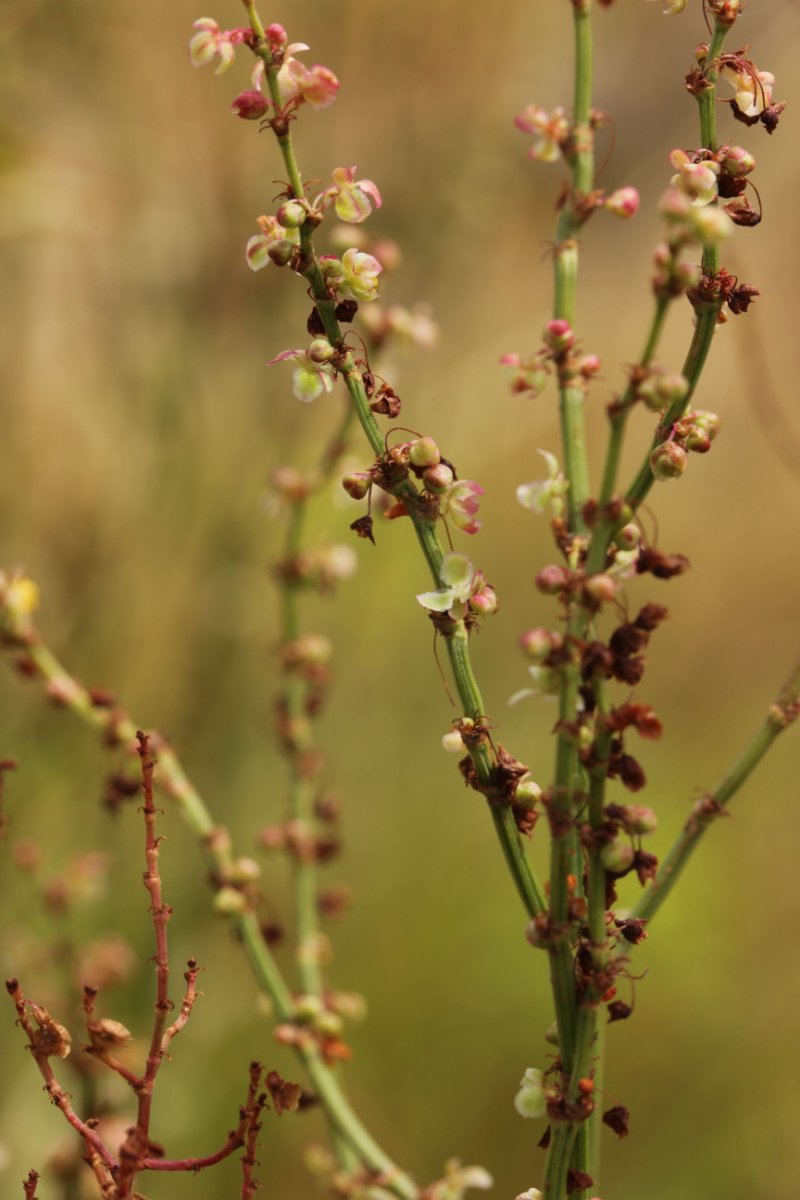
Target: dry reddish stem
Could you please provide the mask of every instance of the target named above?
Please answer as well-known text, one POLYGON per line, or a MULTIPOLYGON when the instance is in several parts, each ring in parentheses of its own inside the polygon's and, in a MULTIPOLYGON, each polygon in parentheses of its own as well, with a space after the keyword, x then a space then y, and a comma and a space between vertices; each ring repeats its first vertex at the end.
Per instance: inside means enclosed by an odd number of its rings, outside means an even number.
POLYGON ((26 1200, 36 1200, 37 1191, 37 1187, 39 1176, 37 1172, 32 1169, 29 1173, 27 1178, 23 1183, 23 1193, 26 1200))
POLYGON ((162 1040, 162 1054, 165 1054, 171 1042, 181 1031, 187 1023, 191 1015, 197 995, 196 983, 199 967, 196 959, 190 959, 187 964, 187 971, 183 974, 187 985, 178 1015, 173 1023, 165 1030, 162 1040))
POLYGON ((95 1019, 94 1003, 98 994, 98 989, 87 985, 84 989, 83 1008, 86 1018, 87 1033, 91 1043, 83 1047, 86 1053, 96 1058, 122 1078, 137 1094, 142 1085, 141 1077, 132 1072, 115 1058, 109 1051, 102 1049, 97 1045, 92 1029, 92 1024, 95 1019))
POLYGON ((251 1200, 259 1187, 254 1174, 257 1163, 256 1154, 258 1135, 261 1129, 260 1115, 266 1103, 266 1094, 257 1095, 260 1078, 260 1068, 258 1063, 252 1062, 250 1069, 250 1083, 248 1095, 248 1106, 251 1115, 246 1135, 246 1150, 242 1160, 242 1183, 241 1200, 251 1200))
MULTIPOLYGON (((28 1038, 28 1047, 45 1082, 45 1089, 52 1102, 63 1114, 71 1126, 78 1132, 85 1142, 90 1159, 99 1160, 98 1166, 112 1169, 117 1165, 111 1153, 94 1130, 76 1114, 71 1105, 68 1094, 61 1088, 52 1070, 47 1054, 38 1043, 37 1034, 32 1025, 27 1010, 27 1003, 18 981, 13 979, 6 982, 6 988, 15 1005, 18 1016, 18 1021, 28 1038)), ((100 1183, 100 1175, 96 1169, 95 1174, 100 1183)))
POLYGON ((258 1132, 261 1127, 259 1120, 260 1114, 266 1102, 266 1094, 259 1094, 258 1090, 263 1069, 260 1063, 252 1062, 250 1068, 250 1080, 246 1103, 239 1111, 239 1122, 235 1130, 230 1132, 223 1146, 213 1154, 201 1157, 170 1160, 159 1158, 140 1158, 140 1169, 164 1172, 196 1172, 221 1162, 235 1151, 245 1145, 249 1148, 252 1141, 254 1151, 258 1132))
POLYGON ((172 1006, 169 997, 169 968, 167 926, 172 913, 172 908, 164 903, 159 868, 159 838, 156 833, 156 808, 154 803, 153 782, 155 759, 151 750, 149 736, 137 730, 138 749, 141 761, 146 845, 145 849, 147 869, 142 879, 150 897, 155 940, 156 995, 152 1033, 145 1071, 140 1085, 136 1127, 146 1144, 149 1134, 153 1093, 156 1076, 163 1060, 164 1048, 163 1041, 167 1017, 172 1006))

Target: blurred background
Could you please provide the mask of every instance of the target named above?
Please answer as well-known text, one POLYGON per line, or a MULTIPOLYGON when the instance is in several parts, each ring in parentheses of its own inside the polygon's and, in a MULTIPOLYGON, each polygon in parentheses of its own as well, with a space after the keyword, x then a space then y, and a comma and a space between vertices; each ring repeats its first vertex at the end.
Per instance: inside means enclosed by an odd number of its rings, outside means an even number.
MULTIPOLYGON (((271 736, 277 606, 269 571, 284 532, 264 493, 276 465, 311 465, 340 416, 339 393, 306 407, 291 397, 289 368, 264 365, 283 348, 304 344, 305 288, 285 271, 248 272, 243 247, 282 185, 275 143, 227 109, 249 75, 246 51, 226 76, 191 69, 186 48, 192 20, 207 14, 232 27, 244 16, 233 0, 207 13, 185 0, 124 5, 5 0, 0 13, 0 248, 3 379, 2 563, 23 565, 42 587, 40 628, 78 678, 113 689, 139 722, 164 730, 241 853, 254 852, 257 829, 282 818, 286 772, 271 736)), ((503 742, 548 782, 554 707, 544 699, 506 707, 528 676, 515 640, 524 629, 556 619, 532 578, 553 555, 546 523, 515 504, 515 484, 543 475, 537 447, 558 451, 555 397, 512 398, 498 356, 534 350, 550 304, 549 242, 563 169, 532 163, 510 118, 528 103, 569 105, 571 53, 569 4, 456 2, 274 0, 263 19, 281 22, 343 81, 335 106, 296 124, 297 149, 307 178, 353 163, 383 189, 384 207, 370 226, 401 244, 404 259, 383 288, 388 302, 431 304, 442 333, 438 346, 385 368, 404 399, 403 421, 436 437, 464 476, 486 486, 481 535, 460 541, 498 589, 502 607, 474 642, 486 702, 503 742)), ((409 527, 381 523, 375 549, 346 531, 357 513, 333 489, 312 511, 310 536, 356 549, 359 574, 331 599, 304 602, 306 627, 334 638, 336 684, 320 733, 330 755, 325 778, 345 799, 346 855, 325 874, 354 888, 354 910, 334 929, 336 985, 368 996, 369 1020, 353 1032, 348 1087, 379 1140, 423 1183, 439 1176, 450 1155, 486 1166, 503 1198, 542 1182, 541 1123, 520 1120, 511 1103, 524 1068, 545 1065, 551 1011, 545 963, 524 941, 524 921, 480 799, 463 789, 439 741, 453 717, 415 594, 429 585, 409 527)), ((654 492, 661 547, 689 555, 694 570, 676 581, 632 584, 630 603, 667 602, 673 618, 654 638, 640 696, 662 715, 666 737, 641 751, 661 825, 652 849, 666 850, 699 790, 713 785, 755 726, 798 652, 800 424, 797 408, 797 47, 800 13, 794 0, 753 0, 732 41, 752 43, 758 67, 773 71, 788 113, 773 139, 720 115, 724 135, 755 150, 766 221, 738 232, 726 264, 764 292, 754 309, 721 328, 697 402, 722 414, 723 435, 679 483, 654 492)), ((799 741, 790 731, 707 840, 640 954, 634 1019, 609 1030, 606 1089, 633 1112, 629 1140, 604 1139, 604 1200, 691 1196, 790 1200, 797 1195, 798 793, 799 741)), ((81 1036, 73 948, 120 934, 132 949, 127 980, 105 994, 104 1011, 145 1035, 152 978, 138 817, 131 808, 114 820, 98 804, 109 758, 88 732, 9 670, 0 679, 1 753, 20 762, 7 790, 8 838, 2 851, 3 967, 81 1036), (55 917, 36 897, 87 851, 108 854, 111 872, 86 901, 55 917), (12 863, 29 844, 36 841, 42 861, 33 874, 12 863)), ((615 144, 601 183, 639 187, 643 206, 633 224, 597 214, 583 236, 579 335, 604 366, 587 404, 595 472, 603 449, 604 407, 640 350, 650 309, 648 278, 670 148, 697 144, 695 105, 681 84, 704 32, 698 0, 679 18, 663 19, 659 3, 623 0, 597 15, 597 106, 614 114, 615 144)), ((291 1058, 276 1046, 243 961, 223 922, 212 918, 199 853, 169 809, 162 860, 176 964, 195 953, 205 967, 202 1001, 161 1077, 153 1132, 175 1156, 210 1151, 233 1123, 253 1055, 297 1078, 291 1058)), ((9 1006, 1 1023, 0 1193, 16 1197, 26 1171, 62 1152, 70 1131, 45 1098, 9 1006)), ((301 1150, 323 1133, 319 1114, 267 1119, 261 1156, 265 1194, 300 1197, 313 1191, 301 1150)), ((232 1164, 202 1177, 141 1182, 151 1198, 239 1194, 232 1164)), ((681 302, 672 314, 660 361, 678 370, 690 333, 690 308, 681 302)), ((283 866, 266 861, 265 886, 277 919, 291 915, 283 866)), ((646 448, 651 421, 635 413, 625 476, 646 448)), ((63 1200, 51 1171, 41 1186, 42 1200, 63 1200)), ((531 854, 543 867, 547 840, 540 829, 531 854)), ((369 463, 357 438, 351 461, 369 463)))

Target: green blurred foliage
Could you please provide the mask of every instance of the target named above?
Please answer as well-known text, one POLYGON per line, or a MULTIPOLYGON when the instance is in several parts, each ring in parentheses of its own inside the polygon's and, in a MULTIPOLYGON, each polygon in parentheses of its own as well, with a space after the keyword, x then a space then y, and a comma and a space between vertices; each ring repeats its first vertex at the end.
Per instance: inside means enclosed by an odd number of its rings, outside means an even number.
MULTIPOLYGON (((137 720, 167 731, 218 817, 248 853, 258 828, 281 816, 286 771, 270 737, 277 599, 267 569, 278 553, 282 528, 264 505, 265 478, 278 463, 310 464, 338 418, 338 397, 304 407, 290 397, 288 369, 264 366, 280 349, 302 343, 308 303, 301 283, 276 269, 252 276, 242 254, 258 213, 270 211, 281 173, 273 142, 226 108, 247 77, 241 61, 223 78, 189 68, 185 41, 199 11, 186 0, 121 6, 5 0, 0 15, 0 248, 4 419, 2 560, 23 564, 42 586, 41 628, 78 677, 114 688, 137 720)), ((554 395, 533 404, 510 397, 496 360, 503 351, 533 349, 550 303, 548 247, 562 171, 530 163, 509 117, 528 102, 568 104, 571 49, 567 0, 512 4, 276 0, 264 19, 281 21, 344 81, 337 104, 296 124, 299 156, 309 178, 353 162, 381 185, 386 205, 373 224, 404 247, 404 264, 386 283, 391 301, 429 301, 443 330, 439 348, 393 369, 408 424, 434 435, 463 474, 485 484, 484 531, 469 547, 503 600, 474 646, 488 708, 501 738, 547 782, 554 708, 542 700, 507 710, 506 698, 527 680, 514 640, 523 629, 555 619, 532 577, 553 555, 546 526, 515 506, 514 484, 542 473, 536 447, 558 449, 554 395)), ((541 1180, 540 1125, 519 1120, 511 1101, 524 1068, 545 1063, 551 1013, 544 959, 532 952, 482 804, 462 789, 438 741, 453 717, 414 593, 428 584, 409 529, 399 522, 379 527, 377 548, 359 542, 360 574, 332 600, 306 602, 307 627, 330 633, 338 649, 335 695, 322 724, 330 783, 346 797, 346 857, 326 874, 354 886, 358 904, 335 932, 337 985, 367 993, 371 1019, 355 1033, 349 1089, 388 1151, 426 1182, 452 1153, 490 1168, 504 1197, 541 1180)), ((774 139, 735 125, 729 135, 756 149, 767 220, 738 236, 726 262, 764 291, 754 311, 721 329, 698 402, 723 414, 723 436, 680 482, 653 494, 662 547, 689 554, 694 571, 668 584, 634 583, 629 602, 668 601, 673 617, 654 639, 641 697, 658 708, 667 736, 643 753, 665 850, 698 789, 711 785, 754 726, 798 648, 796 342, 797 209, 794 48, 800 29, 794 0, 753 0, 739 32, 791 105, 774 139)), ((797 1051, 797 742, 790 732, 710 837, 640 955, 635 1018, 609 1032, 608 1096, 632 1108, 632 1138, 605 1150, 604 1198, 663 1200, 679 1195, 796 1197, 797 1051)), ((3 849, 4 967, 40 999, 64 993, 68 947, 116 929, 133 943, 141 967, 131 985, 105 997, 106 1010, 145 1035, 151 982, 139 820, 131 809, 114 821, 97 804, 108 758, 88 733, 7 672, 0 685, 3 754, 20 760, 8 789, 9 841, 3 849), (39 841, 47 876, 80 851, 102 848, 114 856, 113 885, 101 899, 49 923, 8 853, 20 837, 39 841)), ((596 216, 583 237, 580 338, 605 364, 587 407, 595 469, 602 453, 605 405, 644 340, 655 203, 669 175, 668 150, 697 142, 694 106, 681 81, 703 29, 697 0, 673 21, 642 0, 620 0, 597 16, 597 106, 613 113, 615 136, 601 182, 640 187, 643 208, 633 225, 596 216)), ((163 863, 176 963, 195 953, 205 966, 202 1001, 161 1076, 154 1131, 174 1155, 210 1151, 234 1122, 252 1055, 296 1074, 285 1052, 276 1048, 240 954, 210 910, 198 853, 172 812, 165 813, 163 863)), ((47 1101, 8 1010, 1 1025, 3 1196, 69 1133, 47 1101)), ((267 1120, 261 1155, 265 1194, 309 1195, 301 1148, 323 1130, 318 1114, 267 1120)), ((146 1184, 149 1197, 236 1195, 235 1171, 146 1184)), ((313 509, 312 536, 342 541, 351 515, 334 494, 313 509)), ((672 314, 661 361, 678 368, 691 326, 688 305, 672 314)), ((284 870, 270 862, 265 880, 277 917, 291 914, 284 870)), ((646 447, 650 421, 634 416, 626 472, 646 447)), ((59 1014, 80 1037, 76 991, 59 1014)), ((225 25, 243 20, 232 0, 212 13, 225 25)), ((42 1185, 43 1200, 63 1198, 52 1181, 42 1185)), ((543 831, 531 853, 544 866, 543 831)))

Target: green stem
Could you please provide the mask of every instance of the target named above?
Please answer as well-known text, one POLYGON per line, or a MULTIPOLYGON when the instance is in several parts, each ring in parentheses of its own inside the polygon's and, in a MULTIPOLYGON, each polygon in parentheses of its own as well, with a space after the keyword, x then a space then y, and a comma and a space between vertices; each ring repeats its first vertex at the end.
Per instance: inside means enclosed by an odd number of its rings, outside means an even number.
POLYGON ((725 776, 713 791, 697 803, 694 812, 659 868, 656 878, 643 893, 633 911, 633 916, 651 921, 671 891, 707 829, 751 775, 781 733, 797 717, 797 708, 800 703, 800 663, 798 663, 763 722, 725 776))
MULTIPOLYGON (((283 695, 289 724, 293 731, 292 743, 287 752, 290 765, 289 796, 289 813, 292 820, 308 826, 313 821, 314 781, 303 768, 303 761, 314 747, 312 727, 306 712, 307 685, 300 671, 287 667, 283 695)), ((313 861, 297 855, 293 863, 297 928, 297 958, 302 988, 308 994, 323 996, 324 982, 318 955, 319 926, 317 904, 317 868, 313 861)), ((281 580, 281 642, 285 646, 295 642, 300 635, 299 588, 290 571, 281 580)), ((319 492, 328 482, 342 453, 352 418, 352 409, 348 406, 340 426, 331 442, 324 450, 314 484, 315 491, 319 492)), ((308 493, 292 503, 283 551, 284 562, 292 562, 301 551, 309 498, 308 493)))
MULTIPOLYGON (((633 372, 632 377, 610 417, 611 427, 603 475, 599 504, 601 509, 610 502, 614 494, 619 467, 619 463, 628 416, 636 394, 635 376, 638 372, 633 372)), ((639 370, 648 367, 654 356, 662 334, 670 299, 669 295, 661 294, 656 299, 655 310, 644 349, 637 365, 639 370)), ((594 573, 602 569, 603 563, 592 563, 591 549, 586 573, 594 573)), ((600 544, 600 539, 592 538, 592 550, 600 544)))
MULTIPOLYGON (((650 453, 670 436, 675 423, 688 409, 705 365, 714 335, 722 301, 714 301, 698 307, 696 314, 696 326, 682 372, 690 386, 686 399, 673 403, 659 423, 649 451, 626 495, 627 502, 635 509, 644 501, 654 482, 649 460, 650 453)), ((717 21, 706 61, 705 77, 709 86, 697 95, 699 110, 702 147, 714 151, 718 148, 716 105, 718 69, 715 65, 722 51, 724 40, 730 28, 717 21)), ((704 250, 702 258, 703 273, 713 278, 720 270, 719 248, 714 244, 704 250)))
POLYGON ((548 1152, 543 1193, 546 1200, 564 1200, 567 1194, 567 1178, 571 1163, 572 1153, 577 1134, 577 1128, 567 1123, 558 1123, 552 1127, 551 1140, 548 1152))
MULTIPOLYGON (((301 259, 299 271, 307 280, 328 340, 338 349, 337 370, 344 380, 358 420, 374 454, 379 457, 385 453, 385 439, 370 407, 362 374, 353 354, 344 347, 341 328, 335 314, 335 308, 314 250, 312 222, 306 222, 301 228, 301 259)), ((522 840, 512 820, 495 818, 494 825, 515 884, 529 914, 534 915, 545 910, 544 894, 525 856, 522 840)), ((463 622, 456 622, 454 630, 445 639, 454 679, 464 714, 474 720, 486 716, 471 662, 466 629, 463 622)), ((420 511, 418 490, 409 479, 393 488, 393 495, 404 501, 435 586, 441 585, 439 570, 445 553, 434 522, 420 511)), ((291 132, 276 135, 293 192, 297 196, 303 196, 303 182, 294 151, 291 132)), ((481 784, 489 784, 496 765, 493 754, 483 745, 469 751, 481 784)), ((276 70, 267 47, 256 46, 256 52, 263 61, 270 94, 278 108, 281 103, 276 70)), ((250 0, 245 0, 252 27, 259 38, 263 39, 263 29, 250 0)))
MULTIPOLYGON (((557 736, 555 778, 551 796, 550 916, 554 940, 549 950, 551 978, 562 1068, 566 1076, 572 1072, 578 1019, 570 938, 568 875, 580 876, 580 849, 574 825, 574 798, 579 772, 575 739, 564 726, 575 720, 579 683, 578 662, 571 661, 563 667, 559 711, 561 727, 557 736)), ((594 181, 594 142, 591 118, 593 51, 589 0, 573 3, 575 65, 573 126, 571 156, 571 192, 560 213, 556 231, 554 255, 554 318, 566 320, 574 330, 576 321, 579 256, 577 236, 582 224, 581 201, 592 189, 594 181)), ((585 535, 584 508, 590 492, 584 416, 584 389, 567 369, 559 372, 559 404, 565 473, 569 486, 567 497, 570 532, 585 535)), ((565 1142, 557 1128, 548 1157, 546 1193, 554 1200, 562 1200, 573 1139, 568 1140, 566 1166, 562 1160, 565 1142)), ((567 639, 572 639, 582 618, 573 610, 568 621, 567 639)))

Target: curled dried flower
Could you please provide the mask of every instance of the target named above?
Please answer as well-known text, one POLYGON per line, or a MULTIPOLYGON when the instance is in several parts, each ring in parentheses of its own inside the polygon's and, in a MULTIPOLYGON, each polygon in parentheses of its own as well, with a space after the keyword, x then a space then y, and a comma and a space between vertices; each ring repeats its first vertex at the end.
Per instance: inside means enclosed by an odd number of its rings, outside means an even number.
POLYGON ((91 1040, 92 1047, 102 1053, 126 1046, 134 1037, 125 1025, 118 1021, 111 1019, 105 1018, 88 1021, 87 1027, 91 1040))
POLYGON ((273 1070, 267 1074, 265 1082, 268 1091, 273 1103, 276 1115, 281 1116, 284 1111, 292 1112, 298 1109, 302 1092, 300 1085, 283 1079, 278 1072, 273 1070))
POLYGON ((31 1012, 37 1024, 37 1029, 33 1031, 32 1046, 34 1053, 48 1058, 53 1057, 66 1058, 71 1052, 71 1035, 65 1027, 53 1019, 46 1008, 32 1003, 30 1006, 31 1012))

